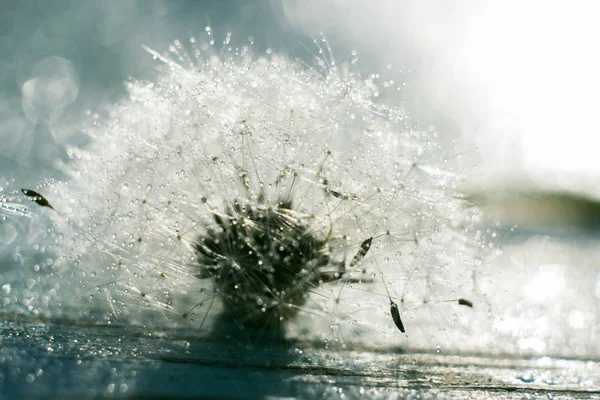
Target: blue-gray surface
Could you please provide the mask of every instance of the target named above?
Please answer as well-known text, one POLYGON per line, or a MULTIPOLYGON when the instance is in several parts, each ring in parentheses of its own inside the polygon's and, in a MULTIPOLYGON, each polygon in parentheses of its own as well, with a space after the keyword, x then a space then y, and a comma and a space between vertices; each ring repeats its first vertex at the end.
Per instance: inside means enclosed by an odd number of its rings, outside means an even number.
POLYGON ((554 359, 547 357, 528 359, 501 356, 432 354, 428 353, 406 354, 399 348, 374 352, 363 349, 338 350, 325 348, 316 343, 285 343, 247 346, 223 338, 195 339, 193 332, 156 332, 152 334, 121 327, 60 324, 44 324, 19 321, 5 321, 0 327, 2 338, 2 350, 0 354, 0 394, 2 398, 82 398, 105 397, 162 398, 347 398, 481 398, 600 398, 598 367, 597 363, 581 360, 554 359))

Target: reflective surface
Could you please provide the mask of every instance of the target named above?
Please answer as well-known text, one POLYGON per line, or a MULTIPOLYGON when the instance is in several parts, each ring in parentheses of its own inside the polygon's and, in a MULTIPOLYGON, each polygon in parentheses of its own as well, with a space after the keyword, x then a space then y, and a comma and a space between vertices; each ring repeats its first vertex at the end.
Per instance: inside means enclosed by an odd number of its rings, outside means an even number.
POLYGON ((44 326, 15 321, 3 323, 0 329, 4 339, 0 356, 0 393, 7 398, 57 397, 64 398, 119 397, 148 398, 289 398, 481 398, 600 398, 598 363, 583 360, 547 357, 522 358, 505 356, 405 353, 399 348, 387 348, 377 352, 355 350, 331 351, 316 343, 287 342, 267 347, 250 347, 220 338, 198 342, 190 332, 173 332, 167 337, 159 332, 153 334, 117 327, 92 327, 61 325, 44 326))

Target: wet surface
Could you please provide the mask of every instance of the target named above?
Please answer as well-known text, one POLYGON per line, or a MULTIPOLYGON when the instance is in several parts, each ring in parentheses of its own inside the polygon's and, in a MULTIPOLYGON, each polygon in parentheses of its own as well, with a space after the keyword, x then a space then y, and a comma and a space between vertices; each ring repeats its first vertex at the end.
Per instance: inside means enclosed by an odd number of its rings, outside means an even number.
POLYGON ((94 397, 173 398, 288 398, 393 398, 397 397, 444 398, 548 398, 600 398, 600 365, 595 361, 542 357, 525 359, 513 356, 454 355, 438 353, 404 353, 401 348, 380 349, 376 351, 357 348, 349 350, 328 349, 321 343, 280 342, 268 345, 244 345, 225 338, 195 338, 192 332, 180 331, 145 333, 138 329, 110 326, 59 325, 4 321, 1 326, 2 346, 0 353, 0 393, 2 398, 90 398, 94 397))

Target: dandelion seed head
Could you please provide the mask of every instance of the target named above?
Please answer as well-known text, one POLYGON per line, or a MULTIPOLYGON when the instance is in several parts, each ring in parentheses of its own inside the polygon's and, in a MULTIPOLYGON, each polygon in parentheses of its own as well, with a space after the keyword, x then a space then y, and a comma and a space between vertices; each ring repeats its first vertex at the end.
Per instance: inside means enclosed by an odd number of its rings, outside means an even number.
MULTIPOLYGON (((178 41, 165 54, 148 49, 160 65, 155 81, 127 81, 129 98, 114 106, 107 121, 91 121, 86 132, 93 139, 86 148, 68 148, 71 162, 62 167, 69 181, 48 183, 43 191, 57 211, 52 220, 51 238, 45 244, 57 260, 54 268, 70 278, 69 290, 56 290, 60 304, 71 304, 73 316, 130 324, 187 327, 208 331, 215 315, 226 312, 238 321, 261 326, 286 324, 287 335, 299 337, 314 335, 329 342, 352 340, 341 332, 363 335, 389 311, 389 302, 378 275, 383 273, 391 284, 387 289, 400 306, 407 331, 425 316, 421 309, 428 303, 439 303, 441 294, 472 285, 473 260, 479 246, 471 229, 478 216, 465 212, 452 194, 459 177, 444 169, 440 148, 432 144, 434 134, 412 127, 403 110, 376 101, 381 91, 374 76, 362 77, 354 62, 334 63, 329 50, 319 53, 314 68, 271 51, 259 56, 246 46, 234 47, 227 38, 229 47, 219 51, 195 38, 187 49, 178 41), (352 261, 366 238, 374 238, 370 250, 353 266, 352 261), (454 274, 451 288, 446 274, 454 274)), ((393 339, 393 322, 383 338, 393 339)))

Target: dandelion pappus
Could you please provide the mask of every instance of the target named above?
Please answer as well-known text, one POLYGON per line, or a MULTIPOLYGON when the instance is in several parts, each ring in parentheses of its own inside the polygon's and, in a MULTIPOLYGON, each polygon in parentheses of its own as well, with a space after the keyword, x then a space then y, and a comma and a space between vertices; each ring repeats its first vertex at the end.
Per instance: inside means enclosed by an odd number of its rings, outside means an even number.
MULTIPOLYGON (((214 315, 227 315, 241 324, 268 328, 284 326, 291 338, 333 338, 342 343, 360 338, 360 333, 386 323, 376 310, 386 303, 373 268, 388 258, 398 261, 384 264, 383 273, 392 286, 404 281, 422 300, 437 302, 435 280, 444 262, 458 253, 460 226, 433 206, 452 202, 441 188, 428 182, 429 171, 413 166, 429 148, 427 134, 408 129, 398 110, 376 103, 374 81, 340 65, 335 71, 324 65, 316 72, 282 56, 251 57, 241 50, 208 57, 190 57, 188 66, 153 51, 164 66, 155 82, 130 81, 130 97, 114 108, 110 121, 93 129, 94 140, 84 154, 67 167, 74 178, 70 185, 57 185, 52 202, 61 207, 78 207, 66 224, 72 236, 69 256, 77 262, 74 274, 97 269, 97 277, 83 276, 80 286, 108 288, 106 314, 144 326, 165 326, 210 331, 216 323, 214 315), (418 266, 420 271, 405 277, 404 265, 418 266), (411 166, 396 167, 409 159, 411 166), (385 239, 375 240, 385 231, 385 239)), ((412 333, 413 310, 399 310, 404 305, 399 300, 398 314, 412 333)))

